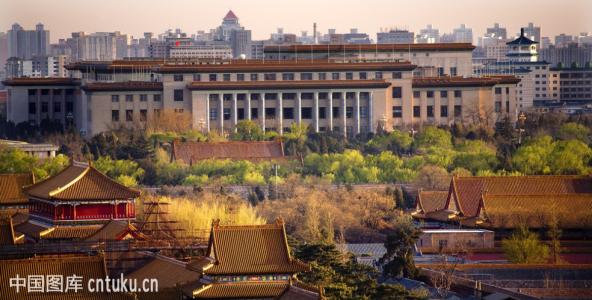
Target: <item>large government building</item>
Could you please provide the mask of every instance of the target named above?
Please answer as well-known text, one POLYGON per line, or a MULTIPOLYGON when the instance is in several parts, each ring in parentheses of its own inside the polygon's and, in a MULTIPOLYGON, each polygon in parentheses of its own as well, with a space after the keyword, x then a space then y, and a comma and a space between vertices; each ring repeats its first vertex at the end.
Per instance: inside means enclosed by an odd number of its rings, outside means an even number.
POLYGON ((395 127, 418 127, 424 124, 480 123, 491 126, 505 117, 515 120, 517 115, 516 90, 517 78, 509 76, 472 77, 461 74, 465 59, 462 55, 450 60, 436 59, 428 61, 427 57, 435 58, 448 51, 451 46, 435 46, 424 49, 419 47, 412 52, 424 58, 419 66, 406 60, 393 59, 361 60, 312 59, 268 60, 232 60, 214 63, 182 60, 119 60, 106 62, 84 61, 68 65, 72 78, 16 78, 3 82, 9 88, 8 119, 16 123, 27 122, 40 125, 46 119, 76 126, 83 134, 90 136, 118 126, 145 126, 166 114, 174 119, 187 119, 190 127, 204 131, 231 132, 240 120, 253 120, 265 130, 283 133, 294 123, 307 123, 315 132, 334 131, 350 136, 375 131, 379 128, 389 130, 395 127), (447 64, 445 74, 438 70, 436 76, 415 73, 419 68, 440 70, 440 64, 447 64), (456 60, 455 67, 449 64, 456 60))

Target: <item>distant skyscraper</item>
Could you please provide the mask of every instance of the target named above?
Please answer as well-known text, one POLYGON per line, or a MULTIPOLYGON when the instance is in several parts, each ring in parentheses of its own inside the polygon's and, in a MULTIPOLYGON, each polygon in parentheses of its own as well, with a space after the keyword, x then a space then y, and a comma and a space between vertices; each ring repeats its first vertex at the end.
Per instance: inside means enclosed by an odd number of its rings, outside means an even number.
POLYGON ((431 24, 428 24, 426 28, 420 30, 420 32, 416 37, 416 42, 419 43, 439 43, 440 39, 439 30, 435 28, 433 28, 431 24))
POLYGON ((540 45, 540 49, 545 49, 552 45, 551 40, 549 37, 541 37, 540 45))
POLYGON ((109 60, 120 59, 127 56, 127 35, 123 35, 117 31, 115 32, 100 32, 89 34, 82 32, 78 32, 72 33, 72 37, 68 39, 66 43, 69 45, 72 50, 72 58, 75 60, 109 60))
POLYGON ((240 26, 239 19, 231 9, 223 19, 222 24, 216 29, 215 40, 221 41, 225 41, 230 42, 231 35, 233 30, 244 30, 244 28, 240 26))
POLYGON ((230 42, 232 50, 233 57, 237 58, 244 54, 248 58, 250 58, 251 52, 251 46, 250 48, 251 40, 251 30, 238 29, 238 30, 231 30, 230 42))
POLYGON ((473 36, 472 29, 467 27, 466 26, 465 24, 461 24, 459 28, 456 28, 453 30, 454 42, 459 43, 473 43, 473 36))
POLYGON ((25 30, 18 24, 16 22, 8 32, 8 43, 9 51, 8 55, 11 57, 16 57, 24 59, 31 59, 37 56, 44 56, 48 54, 49 46, 49 31, 44 29, 44 27, 42 23, 37 24, 35 30, 25 30))
POLYGON ((414 33, 407 30, 393 29, 387 32, 381 32, 377 33, 377 44, 414 44, 414 33))
POLYGON ((541 28, 537 26, 533 26, 535 25, 531 22, 530 22, 527 27, 524 27, 524 35, 530 39, 534 41, 539 42, 541 38, 541 28))
POLYGON ((485 36, 490 37, 505 39, 507 39, 507 32, 506 28, 502 27, 501 28, 499 23, 494 23, 494 26, 490 28, 487 28, 485 36))
POLYGON ((6 61, 9 57, 8 36, 5 32, 0 32, 0 79, 6 78, 5 77, 5 65, 6 61))
POLYGON ((574 39, 572 35, 567 35, 563 33, 562 34, 555 36, 555 46, 558 47, 564 47, 573 42, 574 42, 574 39))

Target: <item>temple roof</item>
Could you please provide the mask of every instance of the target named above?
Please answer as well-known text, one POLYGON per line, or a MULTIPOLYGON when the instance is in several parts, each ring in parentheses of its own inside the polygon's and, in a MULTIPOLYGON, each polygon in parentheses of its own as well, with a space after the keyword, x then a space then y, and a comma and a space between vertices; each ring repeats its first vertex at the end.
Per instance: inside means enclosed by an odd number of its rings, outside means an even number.
POLYGON ((23 204, 28 203, 28 198, 23 191, 23 187, 30 185, 34 183, 34 178, 32 173, 20 173, 18 174, 0 174, 0 205, 17 204, 23 204))
POLYGON ((199 160, 214 159, 253 160, 254 161, 274 159, 284 159, 283 144, 279 141, 254 141, 250 142, 246 141, 216 142, 185 142, 173 141, 173 156, 175 160, 180 160, 190 164, 199 160))
POLYGON ((125 239, 129 237, 140 240, 145 240, 146 237, 141 233, 138 230, 134 225, 126 221, 118 220, 111 220, 106 224, 104 225, 98 230, 91 235, 84 239, 87 241, 103 241, 108 240, 112 241, 125 239))
POLYGON ((537 44, 539 43, 530 39, 524 35, 524 30, 522 27, 521 31, 521 35, 516 39, 505 44, 510 45, 528 45, 537 44))
POLYGON ((446 204, 447 196, 448 198, 449 191, 429 191, 419 190, 417 198, 417 210, 425 214, 437 211, 445 208, 446 204))
POLYGON ((128 188, 111 179, 94 168, 94 167, 78 163, 74 163, 57 174, 45 180, 25 188, 25 192, 31 197, 47 200, 68 201, 101 200, 121 200, 137 198, 140 193, 136 190, 128 188))
POLYGON ((157 279, 159 284, 159 289, 173 288, 190 282, 196 282, 200 279, 201 275, 199 272, 193 271, 186 267, 187 263, 168 257, 158 254, 152 254, 145 252, 142 255, 147 256, 148 262, 126 276, 126 278, 135 278, 140 282, 145 279, 157 279), (174 277, 170 275, 174 273, 174 277))
POLYGON ((216 275, 237 275, 260 274, 292 274, 311 270, 308 265, 291 257, 283 221, 279 220, 274 224, 243 226, 220 226, 216 224, 212 227, 207 254, 214 262, 202 268, 203 274, 216 275))
POLYGON ((24 242, 24 235, 19 233, 15 233, 13 222, 11 217, 2 217, 0 220, 0 246, 20 244, 24 242))
POLYGON ((56 299, 83 299, 87 300, 102 299, 112 300, 119 299, 134 299, 131 295, 120 293, 90 293, 87 289, 89 279, 105 278, 107 274, 103 255, 91 256, 66 255, 64 256, 39 256, 27 259, 7 260, 3 260, 0 269, 0 278, 5 278, 0 283, 0 299, 47 299, 51 300, 56 299), (26 288, 17 293, 15 287, 10 287, 8 278, 14 278, 18 274, 21 279, 31 275, 62 275, 65 285, 66 277, 75 275, 82 276, 82 289, 78 293, 70 292, 42 293, 27 293, 26 288))

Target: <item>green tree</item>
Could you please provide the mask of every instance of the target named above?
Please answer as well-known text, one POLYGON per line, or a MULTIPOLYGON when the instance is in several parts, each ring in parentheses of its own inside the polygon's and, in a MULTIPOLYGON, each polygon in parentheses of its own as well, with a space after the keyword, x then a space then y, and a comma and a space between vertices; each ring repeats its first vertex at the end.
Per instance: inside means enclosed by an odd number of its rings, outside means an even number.
POLYGON ((308 125, 303 123, 304 124, 291 123, 290 131, 284 134, 286 141, 285 145, 288 153, 297 156, 302 164, 307 151, 307 147, 306 143, 308 138, 307 131, 308 133, 308 125))
POLYGON ((421 233, 421 231, 413 224, 409 218, 405 217, 400 217, 395 223, 391 232, 387 235, 387 239, 385 243, 386 252, 380 262, 384 264, 383 269, 384 276, 392 276, 394 277, 402 275, 409 278, 417 278, 418 272, 415 266, 413 257, 414 253, 415 244, 421 233))
POLYGON ((572 174, 576 175, 581 174, 588 174, 590 171, 589 163, 592 158, 592 149, 587 145, 579 140, 570 140, 566 141, 559 141, 555 143, 555 146, 549 156, 549 163, 551 171, 555 174, 572 174))
POLYGON ((259 141, 264 140, 265 136, 260 126, 255 122, 251 120, 242 120, 237 123, 236 128, 236 132, 231 135, 231 139, 237 141, 259 141))
POLYGON ((517 149, 512 159, 513 164, 517 170, 526 175, 541 174, 548 174, 552 171, 549 165, 549 157, 555 146, 555 143, 550 136, 543 136, 538 138, 533 139, 517 149))
POLYGON ((590 135, 590 129, 583 125, 573 122, 562 124, 557 133, 557 137, 562 140, 569 140, 576 139, 584 143, 588 144, 590 141, 589 137, 590 135))
POLYGON ((448 149, 452 148, 452 136, 450 132, 446 130, 437 128, 432 126, 425 126, 415 137, 414 146, 416 149, 420 149, 428 147, 435 147, 441 149, 448 149))
POLYGON ((456 147, 458 151, 454 159, 454 166, 470 170, 471 172, 475 173, 481 170, 494 170, 499 164, 496 154, 495 148, 480 140, 465 140, 456 147))
POLYGON ((130 160, 114 160, 107 156, 102 156, 94 162, 93 166, 101 172, 125 185, 131 186, 135 186, 141 179, 144 174, 144 170, 139 167, 138 163, 130 160))
POLYGON ((537 234, 531 231, 525 226, 520 226, 512 235, 511 237, 502 241, 502 247, 507 258, 511 263, 526 264, 546 263, 549 255, 549 248, 541 242, 537 234))

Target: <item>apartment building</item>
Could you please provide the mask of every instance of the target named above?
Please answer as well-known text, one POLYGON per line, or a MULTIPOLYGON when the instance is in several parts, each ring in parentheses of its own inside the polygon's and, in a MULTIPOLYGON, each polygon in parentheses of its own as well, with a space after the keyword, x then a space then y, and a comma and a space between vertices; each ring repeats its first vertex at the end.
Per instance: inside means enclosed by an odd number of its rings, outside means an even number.
POLYGON ((76 97, 72 110, 74 122, 82 133, 93 135, 120 125, 133 126, 145 124, 165 111, 190 117, 190 127, 205 131, 232 132, 240 120, 254 120, 263 130, 284 133, 294 123, 306 123, 317 132, 336 131, 351 136, 361 133, 375 132, 379 127, 389 130, 395 127, 414 127, 429 124, 443 125, 457 122, 491 124, 507 115, 514 120, 516 115, 515 90, 518 79, 508 76, 474 78, 452 77, 435 77, 413 78, 415 65, 405 61, 347 63, 315 60, 303 61, 238 60, 221 63, 181 63, 177 61, 125 60, 109 62, 80 62, 67 66, 72 76, 78 79, 50 84, 49 79, 42 83, 33 79, 13 79, 5 82, 9 92, 9 119, 18 122, 27 121, 38 124, 45 118, 50 117, 47 112, 55 106, 55 95, 63 95, 58 90, 65 90, 76 97))

